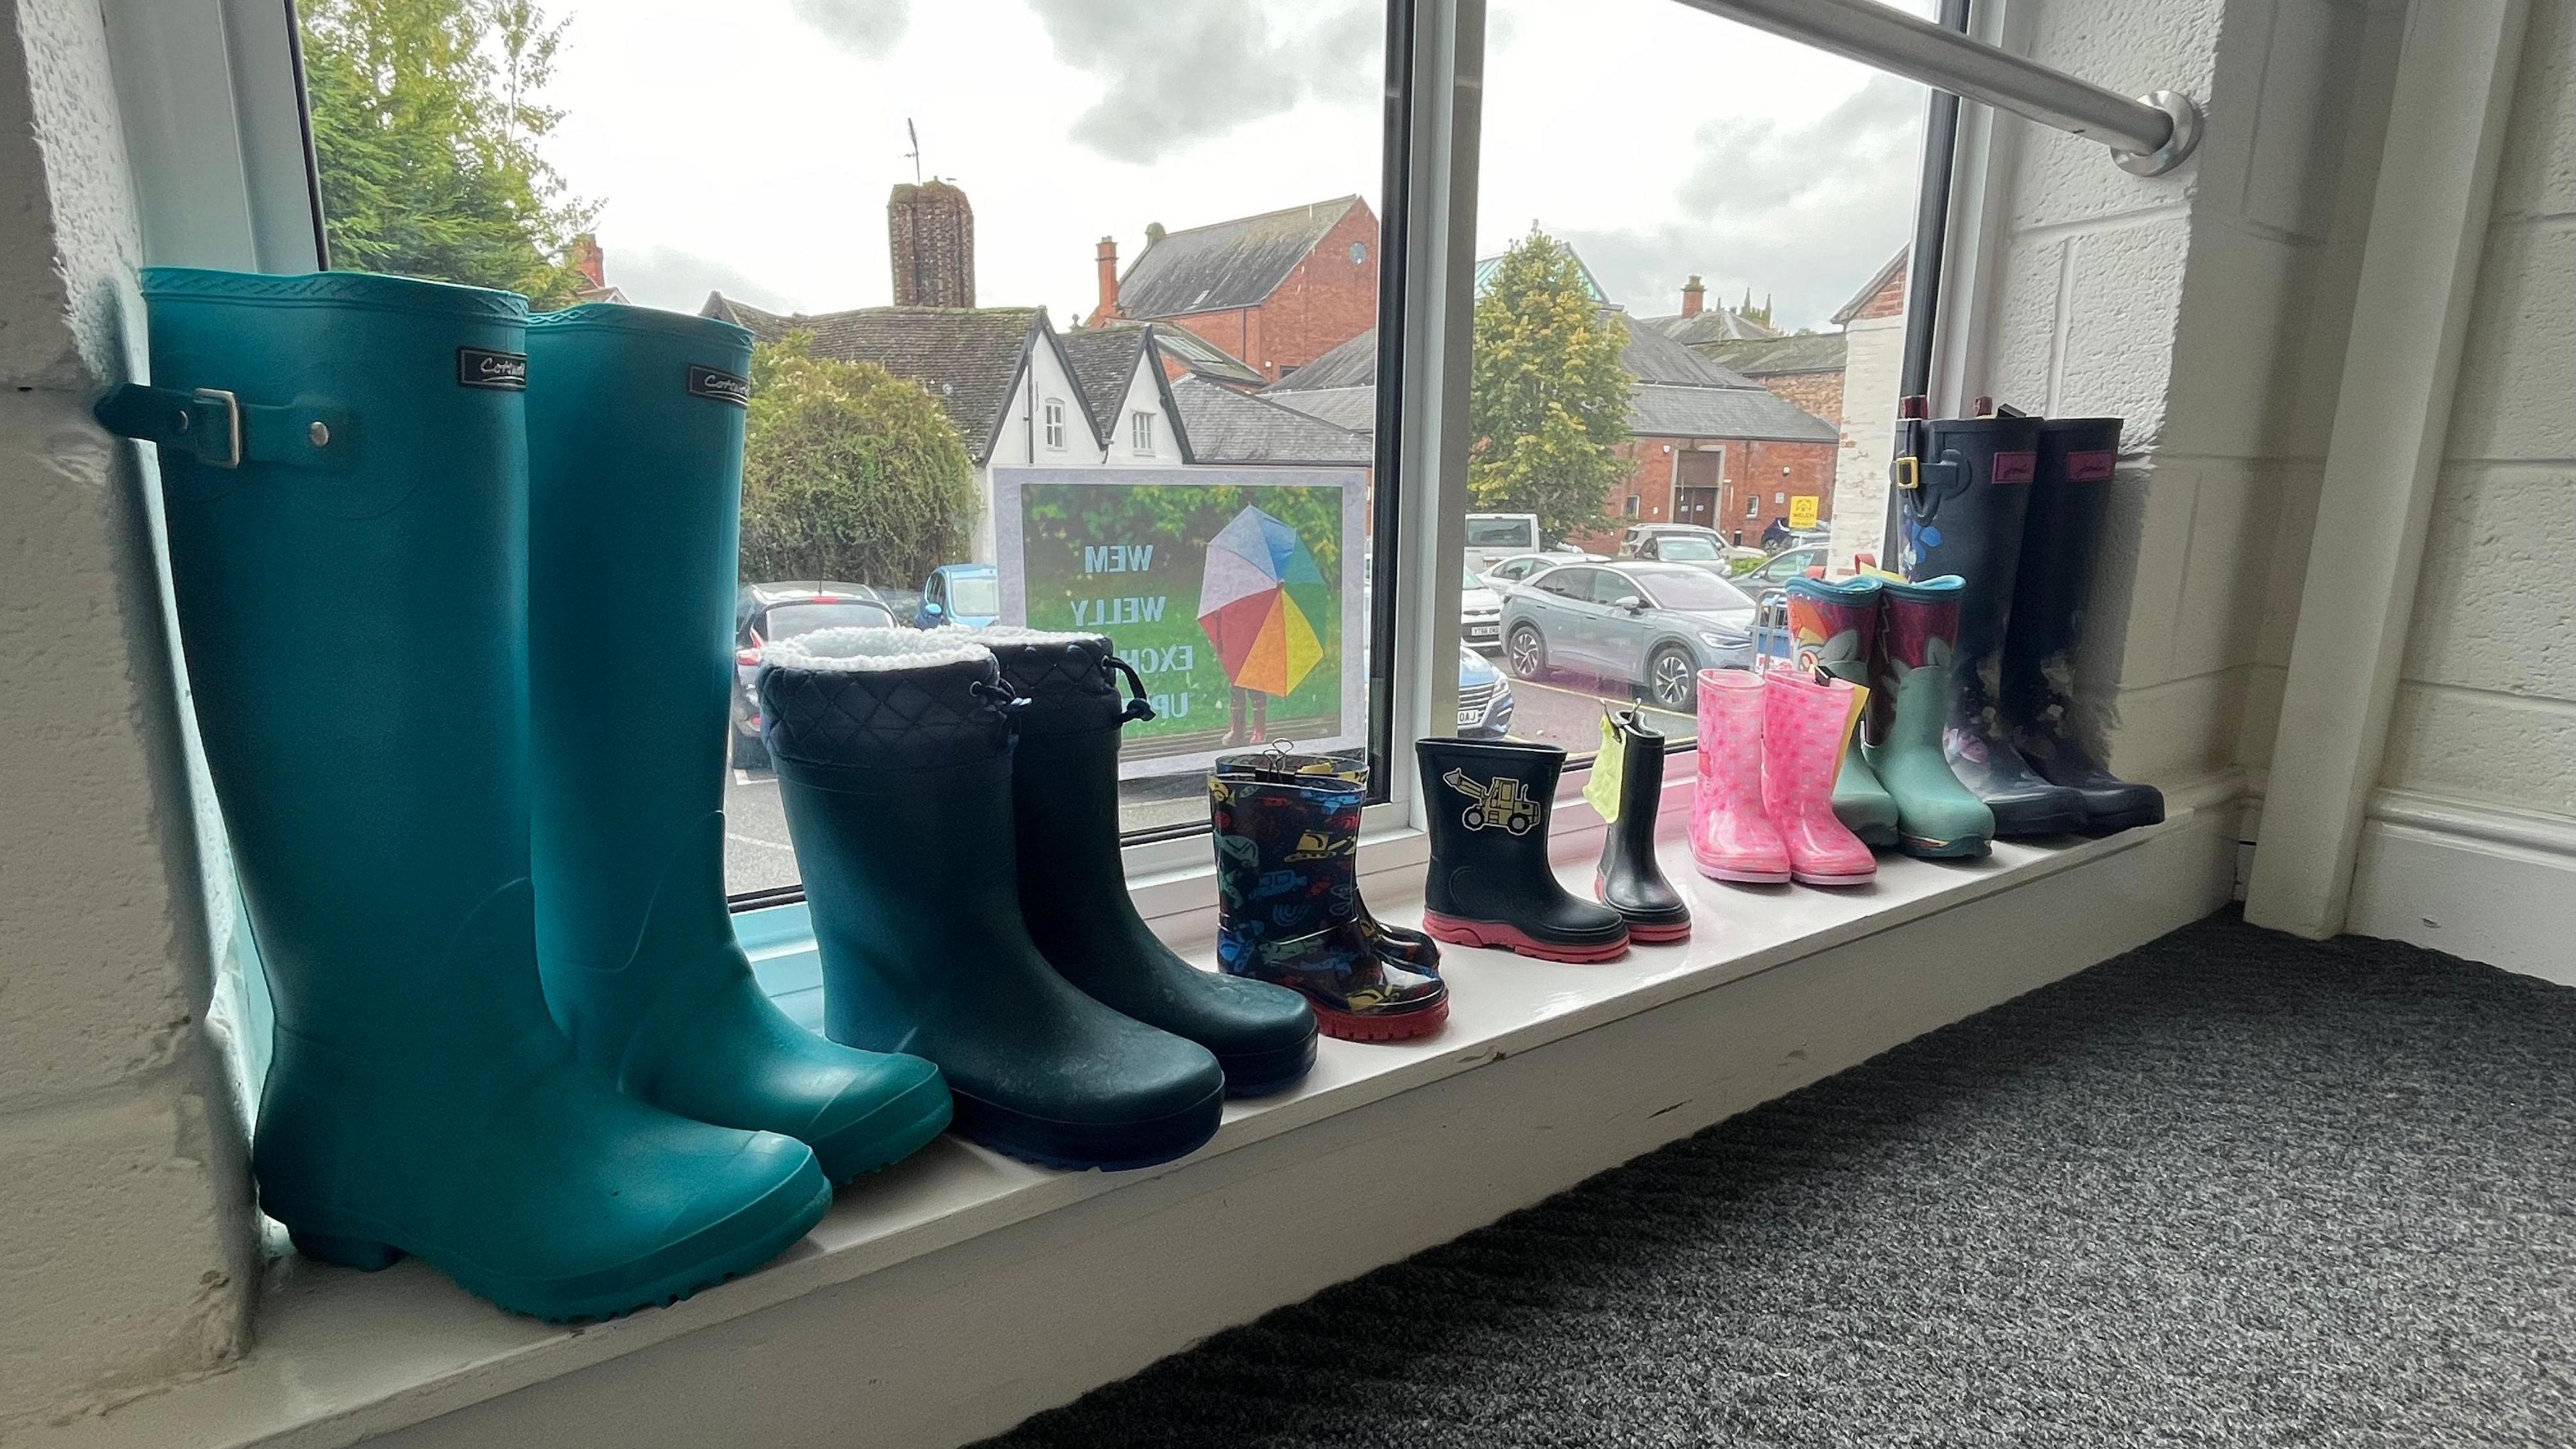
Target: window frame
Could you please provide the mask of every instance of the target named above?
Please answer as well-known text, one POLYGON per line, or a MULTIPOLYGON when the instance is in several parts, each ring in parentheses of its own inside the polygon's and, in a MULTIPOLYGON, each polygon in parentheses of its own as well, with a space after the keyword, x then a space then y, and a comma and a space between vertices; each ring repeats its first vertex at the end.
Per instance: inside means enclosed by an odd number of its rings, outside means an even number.
POLYGON ((1061 398, 1047 398, 1042 406, 1042 443, 1048 450, 1060 452, 1066 450, 1066 405, 1061 398))
POLYGON ((1146 455, 1155 454, 1154 415, 1150 410, 1138 409, 1130 413, 1130 446, 1133 451, 1146 455))
MULTIPOLYGON (((1379 369, 1376 488, 1371 537, 1393 543, 1376 554, 1369 659, 1371 789, 1363 827, 1362 870, 1378 860, 1419 859, 1424 822, 1412 751, 1396 743, 1454 730, 1455 670, 1404 665, 1457 657, 1459 625, 1454 601, 1463 584, 1467 391, 1487 0, 1386 0, 1386 96, 1379 260, 1379 369)), ((103 10, 147 262, 285 273, 315 270, 323 259, 318 177, 311 162, 294 0, 163 0, 163 4, 111 3, 103 10)), ((1991 112, 1962 106, 1953 150, 1926 159, 1918 174, 1918 255, 1928 226, 1949 223, 1934 287, 1915 287, 1909 327, 1930 327, 1932 395, 1955 408, 1960 378, 1980 357, 1973 292, 2000 252, 1991 218, 1980 226, 1995 148, 1991 112)), ((1132 882, 1207 874, 1203 825, 1127 837, 1123 856, 1132 882)), ((1977 6, 1975 33, 1990 39, 2000 27, 2000 4, 1977 6)), ((1968 30, 1967 0, 1944 0, 1944 21, 1968 30)), ((737 909, 771 900, 736 897, 737 909)), ((1205 905, 1193 880, 1189 904, 1205 905)))

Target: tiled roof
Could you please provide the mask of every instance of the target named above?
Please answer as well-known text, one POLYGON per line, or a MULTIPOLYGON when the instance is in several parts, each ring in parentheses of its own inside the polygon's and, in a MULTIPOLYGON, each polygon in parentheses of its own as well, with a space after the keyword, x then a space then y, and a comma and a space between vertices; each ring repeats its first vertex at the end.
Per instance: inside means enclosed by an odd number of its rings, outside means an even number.
POLYGON ((764 342, 775 342, 796 331, 810 334, 815 356, 879 364, 895 375, 920 383, 948 412, 976 463, 986 460, 1029 342, 1045 326, 1043 308, 951 308, 879 307, 820 314, 774 314, 719 294, 712 294, 700 314, 736 322, 764 342))
POLYGON ((1374 461, 1374 445, 1368 433, 1332 425, 1291 407, 1187 375, 1171 385, 1171 394, 1179 413, 1190 460, 1200 464, 1273 464, 1368 465, 1374 461))
POLYGON ((1141 326, 1109 329, 1076 329, 1060 336, 1062 346, 1091 420, 1095 440, 1107 438, 1113 428, 1146 342, 1146 331, 1141 326))
POLYGON ((1374 384, 1377 359, 1377 342, 1373 326, 1320 355, 1265 391, 1273 393, 1366 386, 1374 384))
POLYGON ((1774 338, 1783 335, 1778 329, 1751 320, 1732 308, 1717 306, 1705 308, 1693 316, 1673 315, 1640 319, 1665 335, 1687 345, 1774 338))
POLYGON ((1761 388, 1682 386, 1642 383, 1631 389, 1629 426, 1632 433, 1643 436, 1730 438, 1832 443, 1839 440, 1838 428, 1761 388))
POLYGON ((1622 312, 1610 313, 1626 331, 1621 357, 1622 366, 1640 383, 1745 388, 1757 387, 1748 379, 1710 361, 1643 322, 1622 312))
POLYGON ((1801 334, 1777 338, 1715 343, 1693 349, 1705 358, 1750 378, 1844 370, 1847 351, 1847 335, 1838 332, 1801 334))
POLYGON ((1165 234, 1142 252, 1119 280, 1118 311, 1129 318, 1148 319, 1251 306, 1263 302, 1335 224, 1363 202, 1356 195, 1165 234))
POLYGON ((1152 334, 1156 348, 1165 357, 1201 377, 1258 389, 1268 380, 1264 373, 1180 325, 1144 324, 1152 334))
POLYGON ((1284 385, 1264 391, 1261 396, 1337 426, 1366 432, 1374 430, 1377 415, 1374 386, 1369 384, 1310 390, 1286 390, 1284 385))

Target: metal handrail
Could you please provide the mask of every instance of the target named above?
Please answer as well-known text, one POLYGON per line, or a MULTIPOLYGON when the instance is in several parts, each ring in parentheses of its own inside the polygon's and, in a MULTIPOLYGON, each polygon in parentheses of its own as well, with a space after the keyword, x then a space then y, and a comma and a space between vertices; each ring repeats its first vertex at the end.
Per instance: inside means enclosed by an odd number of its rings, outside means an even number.
POLYGON ((2203 121, 2200 106, 2188 95, 2164 89, 2133 99, 1870 0, 1679 0, 1693 8, 1757 28, 2108 145, 2118 165, 2138 175, 2159 175, 2179 165, 2198 144, 2203 121))

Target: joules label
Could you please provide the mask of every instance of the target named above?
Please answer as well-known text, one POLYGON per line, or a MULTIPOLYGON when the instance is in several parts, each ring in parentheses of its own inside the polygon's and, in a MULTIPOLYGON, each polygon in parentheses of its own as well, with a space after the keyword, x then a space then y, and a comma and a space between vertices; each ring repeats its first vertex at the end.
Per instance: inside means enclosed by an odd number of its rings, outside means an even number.
POLYGON ((2069 482, 2099 482, 2111 480, 2115 472, 2116 454, 2108 449, 2070 452, 2067 456, 2066 476, 2069 482))
POLYGON ((2034 481, 2036 467, 2036 453, 2032 451, 1996 452, 1992 462, 1992 481, 1997 484, 2025 484, 2034 481))
POLYGON ((688 370, 688 390, 692 395, 728 403, 737 407, 747 407, 751 386, 748 378, 700 365, 691 365, 688 370))
POLYGON ((462 386, 491 389, 524 391, 526 387, 527 355, 460 346, 457 352, 457 381, 462 386))

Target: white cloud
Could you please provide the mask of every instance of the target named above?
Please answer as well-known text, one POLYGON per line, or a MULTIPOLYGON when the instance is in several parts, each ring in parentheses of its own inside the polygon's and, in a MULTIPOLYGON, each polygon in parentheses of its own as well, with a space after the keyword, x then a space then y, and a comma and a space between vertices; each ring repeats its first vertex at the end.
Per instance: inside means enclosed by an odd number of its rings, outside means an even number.
POLYGON ((873 59, 884 56, 904 38, 910 26, 909 0, 790 0, 790 13, 840 47, 862 57, 873 59))
POLYGON ((1336 103, 1365 98, 1382 87, 1380 31, 1384 24, 1382 8, 1352 0, 1302 6, 1292 27, 1273 26, 1283 7, 1240 0, 1030 0, 1062 62, 1101 80, 1102 96, 1074 121, 1073 139, 1111 160, 1144 163, 1288 110, 1310 96, 1336 103))

